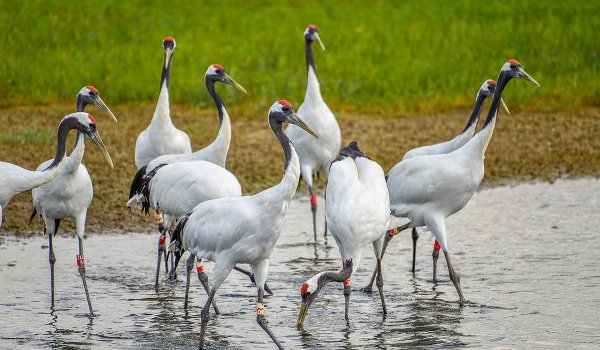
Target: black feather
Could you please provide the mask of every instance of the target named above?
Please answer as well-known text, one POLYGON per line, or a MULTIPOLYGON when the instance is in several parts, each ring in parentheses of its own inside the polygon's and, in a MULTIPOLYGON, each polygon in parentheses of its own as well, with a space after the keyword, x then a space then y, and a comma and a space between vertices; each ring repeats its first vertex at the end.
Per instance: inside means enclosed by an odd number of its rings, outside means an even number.
POLYGON ((139 169, 135 175, 131 184, 130 189, 129 198, 133 198, 132 197, 140 192, 142 183, 147 167, 148 166, 143 166, 143 167, 139 169))
POLYGON ((168 164, 162 164, 157 166, 145 175, 142 180, 139 193, 143 196, 142 203, 142 212, 148 215, 150 207, 149 195, 150 187, 150 183, 152 179, 156 174, 158 170, 168 164))
POLYGON ((31 224, 32 221, 35 217, 37 213, 37 211, 35 207, 34 207, 31 215, 29 220, 29 224, 31 224))
POLYGON ((174 244, 176 248, 174 252, 175 260, 175 268, 176 268, 182 255, 184 251, 182 247, 181 239, 181 235, 184 228, 189 218, 192 213, 190 213, 183 216, 180 220, 176 227, 171 236, 171 244, 174 244))

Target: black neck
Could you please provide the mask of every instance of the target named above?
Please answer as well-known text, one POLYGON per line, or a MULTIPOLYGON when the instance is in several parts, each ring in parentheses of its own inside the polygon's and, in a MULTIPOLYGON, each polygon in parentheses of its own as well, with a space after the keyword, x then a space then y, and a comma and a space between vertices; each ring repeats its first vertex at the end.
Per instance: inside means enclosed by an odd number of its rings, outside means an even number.
POLYGON ((497 114, 500 104, 501 100, 501 96, 505 87, 512 78, 513 77, 509 75, 502 71, 501 70, 498 80, 495 92, 494 93, 494 97, 491 105, 486 119, 482 127, 482 129, 488 125, 496 118, 497 114))
POLYGON ((350 259, 345 261, 342 269, 338 272, 326 272, 321 275, 318 282, 319 289, 326 285, 327 283, 332 282, 343 282, 351 277, 352 271, 352 259, 350 259))
POLYGON ((169 58, 169 62, 166 62, 166 54, 163 62, 163 66, 162 70, 161 77, 160 89, 162 90, 163 85, 166 81, 166 87, 169 88, 170 77, 171 69, 171 64, 173 57, 173 53, 172 53, 169 58))
MULTIPOLYGON (((79 112, 84 112, 86 107, 89 104, 80 96, 82 95, 78 94, 76 100, 76 111, 79 112)), ((77 131, 77 135, 75 141, 74 147, 76 147, 81 133, 80 131, 77 131)))
POLYGON ((74 118, 67 118, 62 121, 59 126, 57 136, 58 134, 57 148, 54 160, 44 171, 51 169, 55 167, 64 159, 66 152, 66 142, 69 131, 77 127, 77 120, 74 118))
POLYGON ((309 67, 312 67, 314 73, 317 74, 312 45, 313 41, 308 39, 305 39, 305 53, 307 69, 307 73, 308 75, 309 67))
POLYGON ((213 99, 217 109, 219 118, 219 125, 221 125, 223 121, 223 108, 225 108, 225 106, 221 98, 217 93, 215 87, 215 80, 207 78, 205 78, 205 82, 207 89, 209 93, 213 99))
POLYGON ((285 162, 284 171, 286 171, 289 165, 291 159, 292 151, 292 146, 290 141, 286 134, 283 131, 282 122, 278 121, 271 115, 269 115, 269 124, 272 131, 279 141, 284 152, 285 158, 285 162))
POLYGON ((473 124, 477 122, 480 116, 484 102, 487 97, 483 94, 478 94, 475 104, 469 119, 464 129, 463 129, 461 133, 463 133, 467 131, 473 124))

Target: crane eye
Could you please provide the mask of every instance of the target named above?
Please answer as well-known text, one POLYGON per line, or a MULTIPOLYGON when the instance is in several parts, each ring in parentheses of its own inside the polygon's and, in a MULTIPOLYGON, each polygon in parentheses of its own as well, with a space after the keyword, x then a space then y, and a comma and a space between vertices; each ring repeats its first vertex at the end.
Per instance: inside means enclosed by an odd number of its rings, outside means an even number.
POLYGON ((216 71, 215 69, 215 73, 217 74, 221 74, 222 72, 222 71, 217 69, 216 71))
POLYGON ((282 111, 286 112, 289 111, 289 108, 284 106, 283 108, 282 106, 282 111))

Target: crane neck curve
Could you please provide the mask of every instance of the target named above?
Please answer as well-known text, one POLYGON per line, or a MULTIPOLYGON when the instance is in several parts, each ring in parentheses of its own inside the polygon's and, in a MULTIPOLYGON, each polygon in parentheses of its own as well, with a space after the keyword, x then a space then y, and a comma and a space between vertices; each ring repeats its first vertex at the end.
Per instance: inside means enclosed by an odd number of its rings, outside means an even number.
POLYGON ((482 110, 483 104, 486 98, 486 96, 482 94, 478 94, 475 104, 467 123, 461 133, 464 133, 468 131, 473 125, 478 123, 482 110))
POLYGON ((49 170, 54 168, 60 164, 64 160, 66 153, 66 142, 69 131, 76 128, 77 122, 75 118, 67 118, 60 122, 57 134, 57 148, 55 156, 52 163, 45 169, 43 171, 49 170))
POLYGON ((223 109, 225 109, 226 108, 222 99, 218 93, 216 91, 215 84, 215 80, 207 78, 205 78, 205 81, 206 87, 214 102, 217 109, 218 114, 219 118, 219 125, 222 126, 223 122, 224 114, 223 109))
POLYGON ((324 272, 319 278, 318 283, 319 289, 323 288, 327 283, 334 282, 343 282, 350 278, 352 274, 353 270, 353 263, 352 259, 349 259, 344 262, 343 267, 339 272, 324 272))
POLYGON ((282 122, 278 121, 271 115, 269 115, 269 125, 273 133, 279 141, 284 152, 285 159, 284 172, 287 172, 289 166, 292 159, 292 152, 295 153, 295 149, 287 135, 283 131, 283 127, 282 122))
POLYGON ((487 127, 490 123, 496 119, 498 112, 501 100, 501 96, 504 90, 508 83, 512 78, 512 77, 508 75, 503 71, 500 72, 498 80, 497 85, 491 105, 486 119, 482 127, 482 129, 487 127))
POLYGON ((312 68, 315 75, 316 77, 317 73, 316 66, 314 56, 312 45, 313 41, 308 39, 305 39, 305 54, 307 70, 307 75, 309 71, 309 68, 312 68))

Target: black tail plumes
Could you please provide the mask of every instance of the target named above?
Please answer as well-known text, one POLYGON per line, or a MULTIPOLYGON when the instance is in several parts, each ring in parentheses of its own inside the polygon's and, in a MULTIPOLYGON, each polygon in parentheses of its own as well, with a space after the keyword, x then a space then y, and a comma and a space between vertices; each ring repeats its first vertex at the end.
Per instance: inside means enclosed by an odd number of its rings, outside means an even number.
POLYGON ((183 230, 189 218, 192 213, 189 213, 181 218, 171 236, 171 244, 174 248, 175 264, 175 270, 178 265, 180 259, 184 251, 182 247, 181 236, 183 230))
POLYGON ((351 141, 347 146, 341 149, 339 155, 332 163, 338 161, 342 160, 348 157, 352 157, 354 159, 361 157, 368 158, 366 159, 371 159, 371 158, 362 152, 358 146, 357 141, 351 141))
POLYGON ((37 209, 34 207, 31 215, 29 220, 29 224, 31 224, 32 221, 35 217, 37 213, 37 209))
POLYGON ((147 167, 148 166, 144 166, 138 170, 134 177, 130 187, 130 191, 129 198, 131 198, 135 195, 139 193, 140 193, 143 180, 147 167))
POLYGON ((143 199, 142 200, 142 212, 147 215, 149 214, 150 204, 149 196, 150 194, 150 183, 152 179, 156 174, 159 169, 167 164, 162 164, 157 166, 145 175, 141 181, 140 188, 138 193, 142 195, 143 199))

